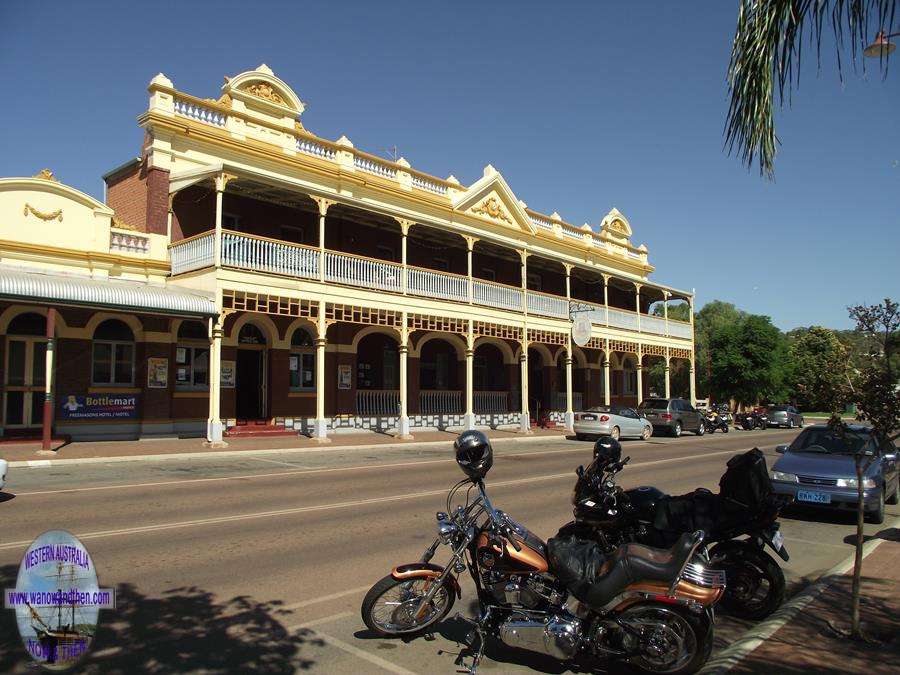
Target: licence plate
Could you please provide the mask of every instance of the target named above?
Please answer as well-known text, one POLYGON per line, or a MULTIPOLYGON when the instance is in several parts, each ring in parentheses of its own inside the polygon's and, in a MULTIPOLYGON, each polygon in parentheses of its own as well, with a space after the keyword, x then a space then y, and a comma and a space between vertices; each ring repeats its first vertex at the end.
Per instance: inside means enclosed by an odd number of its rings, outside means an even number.
POLYGON ((797 493, 797 500, 806 502, 827 504, 831 502, 830 494, 826 493, 800 490, 797 493))
POLYGON ((597 416, 593 415, 587 415, 587 414, 582 416, 583 421, 595 421, 597 416))

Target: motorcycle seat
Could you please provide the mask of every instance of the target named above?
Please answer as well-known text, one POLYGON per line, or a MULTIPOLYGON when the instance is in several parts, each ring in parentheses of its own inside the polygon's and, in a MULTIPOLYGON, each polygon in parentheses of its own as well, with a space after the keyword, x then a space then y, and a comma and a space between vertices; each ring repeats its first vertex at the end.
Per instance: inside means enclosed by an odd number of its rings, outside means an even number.
POLYGON ((672 549, 658 549, 639 544, 631 543, 620 547, 616 552, 614 565, 622 565, 628 567, 629 575, 636 581, 663 581, 670 582, 679 574, 690 556, 703 537, 702 532, 683 533, 672 549))

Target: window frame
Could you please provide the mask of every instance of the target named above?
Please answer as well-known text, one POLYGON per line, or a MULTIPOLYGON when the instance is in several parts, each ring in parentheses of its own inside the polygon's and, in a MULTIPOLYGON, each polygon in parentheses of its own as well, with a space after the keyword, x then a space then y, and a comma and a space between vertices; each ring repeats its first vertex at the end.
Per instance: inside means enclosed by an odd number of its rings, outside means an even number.
POLYGON ((91 372, 91 385, 97 387, 133 387, 135 383, 136 355, 136 341, 92 339, 91 372), (127 346, 131 348, 130 371, 130 378, 128 382, 116 382, 116 365, 117 361, 116 356, 117 348, 121 346, 127 346), (96 372, 96 348, 102 345, 110 346, 110 381, 100 381, 95 378, 96 372))
POLYGON ((291 336, 291 343, 288 356, 288 388, 290 392, 314 392, 316 388, 316 355, 315 338, 311 331, 301 326, 297 328, 291 336), (291 381, 291 375, 294 371, 290 371, 290 360, 295 357, 298 359, 298 385, 293 385, 291 381), (303 345, 293 344, 294 338, 298 332, 302 330, 310 338, 311 345, 303 345), (303 386, 303 374, 306 369, 304 365, 305 357, 309 357, 308 361, 310 365, 308 369, 311 374, 311 384, 307 386, 303 386))
POLYGON ((176 350, 174 362, 175 371, 174 376, 175 388, 179 391, 208 391, 210 383, 210 370, 209 366, 210 356, 210 344, 199 341, 193 341, 189 339, 182 339, 184 340, 176 343, 176 350), (205 350, 207 358, 206 377, 206 384, 197 384, 194 377, 196 372, 195 363, 198 350, 205 350), (182 366, 187 366, 190 370, 190 382, 179 382, 177 375, 177 369, 182 366), (190 355, 184 364, 177 362, 178 349, 184 349, 189 350, 190 355))

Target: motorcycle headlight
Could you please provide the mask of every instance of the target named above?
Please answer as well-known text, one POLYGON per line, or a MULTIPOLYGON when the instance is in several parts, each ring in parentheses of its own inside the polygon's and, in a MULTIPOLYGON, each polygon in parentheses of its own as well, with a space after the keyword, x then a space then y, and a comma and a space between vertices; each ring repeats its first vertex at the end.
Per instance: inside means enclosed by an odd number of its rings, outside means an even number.
MULTIPOLYGON (((856 478, 848 478, 846 479, 837 479, 837 487, 848 488, 858 488, 858 482, 856 478)), ((863 487, 866 489, 871 489, 877 486, 873 478, 863 478, 863 487)))
POLYGON ((784 482, 798 483, 798 478, 796 474, 784 472, 776 471, 773 470, 771 473, 772 480, 784 482))

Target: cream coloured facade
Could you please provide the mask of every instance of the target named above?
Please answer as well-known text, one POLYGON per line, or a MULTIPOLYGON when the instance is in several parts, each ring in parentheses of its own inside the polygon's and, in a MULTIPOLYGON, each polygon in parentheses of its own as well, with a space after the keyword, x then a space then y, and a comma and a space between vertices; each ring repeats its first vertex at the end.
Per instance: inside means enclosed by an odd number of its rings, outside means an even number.
POLYGON ((574 409, 606 402, 638 403, 649 392, 644 371, 653 361, 665 362, 665 392, 693 397, 693 325, 668 316, 670 302, 693 304, 693 295, 652 281, 648 248, 634 244, 631 224, 614 208, 596 225, 577 226, 529 208, 490 164, 471 185, 422 173, 402 158, 393 162, 357 149, 346 136, 328 142, 305 129, 303 101, 265 65, 227 79, 216 100, 181 92, 161 73, 150 82, 148 110, 138 119, 146 134, 140 156, 108 173, 106 205, 46 177, 0 179, 0 330, 4 335, 4 431, 34 426, 31 391, 21 398, 15 388, 51 388, 56 432, 77 437, 204 433, 213 443, 254 423, 261 428, 295 428, 323 440, 338 429, 375 428, 407 437, 421 427, 517 426, 523 431, 547 417, 570 426, 574 409), (43 348, 21 347, 7 328, 20 316, 46 316, 50 306, 58 308, 50 342, 73 340, 89 362, 80 375, 47 368, 51 380, 21 377, 43 348), (128 391, 136 400, 128 418, 61 418, 59 407, 72 398, 128 391), (91 288, 96 283, 142 294, 130 308, 91 288), (672 391, 668 366, 687 371, 685 392, 672 391), (573 318, 589 317, 590 334, 573 341, 573 318), (28 297, 22 289, 43 280, 40 297, 28 297), (157 291, 169 296, 167 303, 150 299, 157 291), (124 325, 103 323, 111 316, 124 325))

